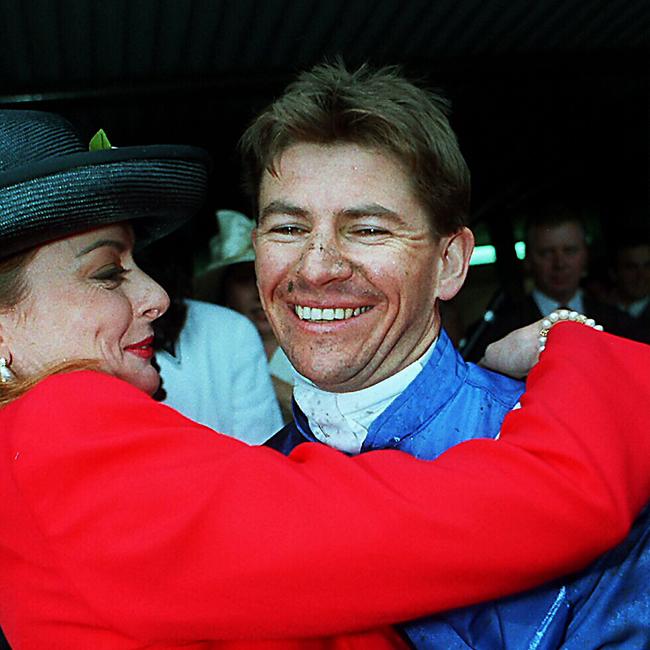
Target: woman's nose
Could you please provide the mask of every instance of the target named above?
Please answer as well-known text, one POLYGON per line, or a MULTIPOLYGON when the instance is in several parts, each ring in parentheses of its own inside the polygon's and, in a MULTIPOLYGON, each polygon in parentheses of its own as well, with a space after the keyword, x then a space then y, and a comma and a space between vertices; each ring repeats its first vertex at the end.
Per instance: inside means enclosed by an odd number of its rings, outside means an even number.
POLYGON ((136 310, 138 314, 153 321, 163 315, 169 307, 170 301, 167 292, 154 280, 144 272, 139 270, 142 276, 141 280, 142 284, 141 293, 141 297, 139 301, 139 308, 136 310))

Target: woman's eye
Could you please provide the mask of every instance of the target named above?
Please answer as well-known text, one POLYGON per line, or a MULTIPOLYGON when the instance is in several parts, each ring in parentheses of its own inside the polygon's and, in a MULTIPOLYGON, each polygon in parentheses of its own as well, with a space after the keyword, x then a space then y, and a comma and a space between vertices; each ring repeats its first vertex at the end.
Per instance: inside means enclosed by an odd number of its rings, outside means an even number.
POLYGON ((118 286, 122 283, 129 271, 129 270, 119 266, 112 265, 99 269, 92 277, 92 279, 104 282, 110 285, 118 286))

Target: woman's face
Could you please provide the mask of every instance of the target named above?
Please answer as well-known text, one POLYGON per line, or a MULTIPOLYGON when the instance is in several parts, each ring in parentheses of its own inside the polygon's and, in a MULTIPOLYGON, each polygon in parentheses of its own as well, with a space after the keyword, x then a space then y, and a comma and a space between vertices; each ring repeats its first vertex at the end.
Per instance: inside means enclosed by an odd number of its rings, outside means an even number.
POLYGON ((164 290, 136 266, 132 257, 133 237, 130 227, 125 224, 115 224, 52 242, 40 248, 25 269, 26 293, 22 301, 9 311, 0 314, 0 349, 11 355, 11 367, 19 377, 31 376, 54 364, 78 359, 99 361, 102 369, 151 394, 159 386, 159 377, 151 362, 153 355, 153 321, 166 311, 170 300, 164 290))

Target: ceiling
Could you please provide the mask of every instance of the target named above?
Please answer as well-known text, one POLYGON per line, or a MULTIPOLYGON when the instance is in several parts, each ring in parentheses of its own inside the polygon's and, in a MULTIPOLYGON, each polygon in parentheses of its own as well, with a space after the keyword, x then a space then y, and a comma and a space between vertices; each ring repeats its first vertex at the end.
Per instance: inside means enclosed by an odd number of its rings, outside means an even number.
MULTIPOLYGON (((58 110, 76 122, 89 137, 101 125, 114 143, 188 142, 208 147, 216 158, 216 176, 209 207, 245 207, 238 185, 237 138, 254 113, 275 96, 295 73, 327 57, 341 55, 350 63, 402 64, 408 73, 446 91, 454 105, 452 120, 473 173, 475 216, 490 219, 525 194, 558 183, 599 206, 606 218, 620 220, 622 211, 647 220, 648 143, 648 59, 650 27, 650 2, 639 0, 236 0, 0 0, 0 105, 58 110)), ((214 225, 206 212, 206 231, 214 225)))

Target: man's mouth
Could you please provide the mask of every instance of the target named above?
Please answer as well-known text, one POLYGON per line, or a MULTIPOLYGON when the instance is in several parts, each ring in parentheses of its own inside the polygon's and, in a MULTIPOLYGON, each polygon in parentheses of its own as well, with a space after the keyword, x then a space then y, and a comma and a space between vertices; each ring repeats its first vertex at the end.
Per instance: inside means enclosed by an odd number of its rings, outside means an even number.
POLYGON ((323 321, 346 320, 356 317, 372 309, 372 306, 365 306, 353 308, 331 307, 321 308, 297 305, 294 305, 294 313, 302 320, 323 322, 323 321))

